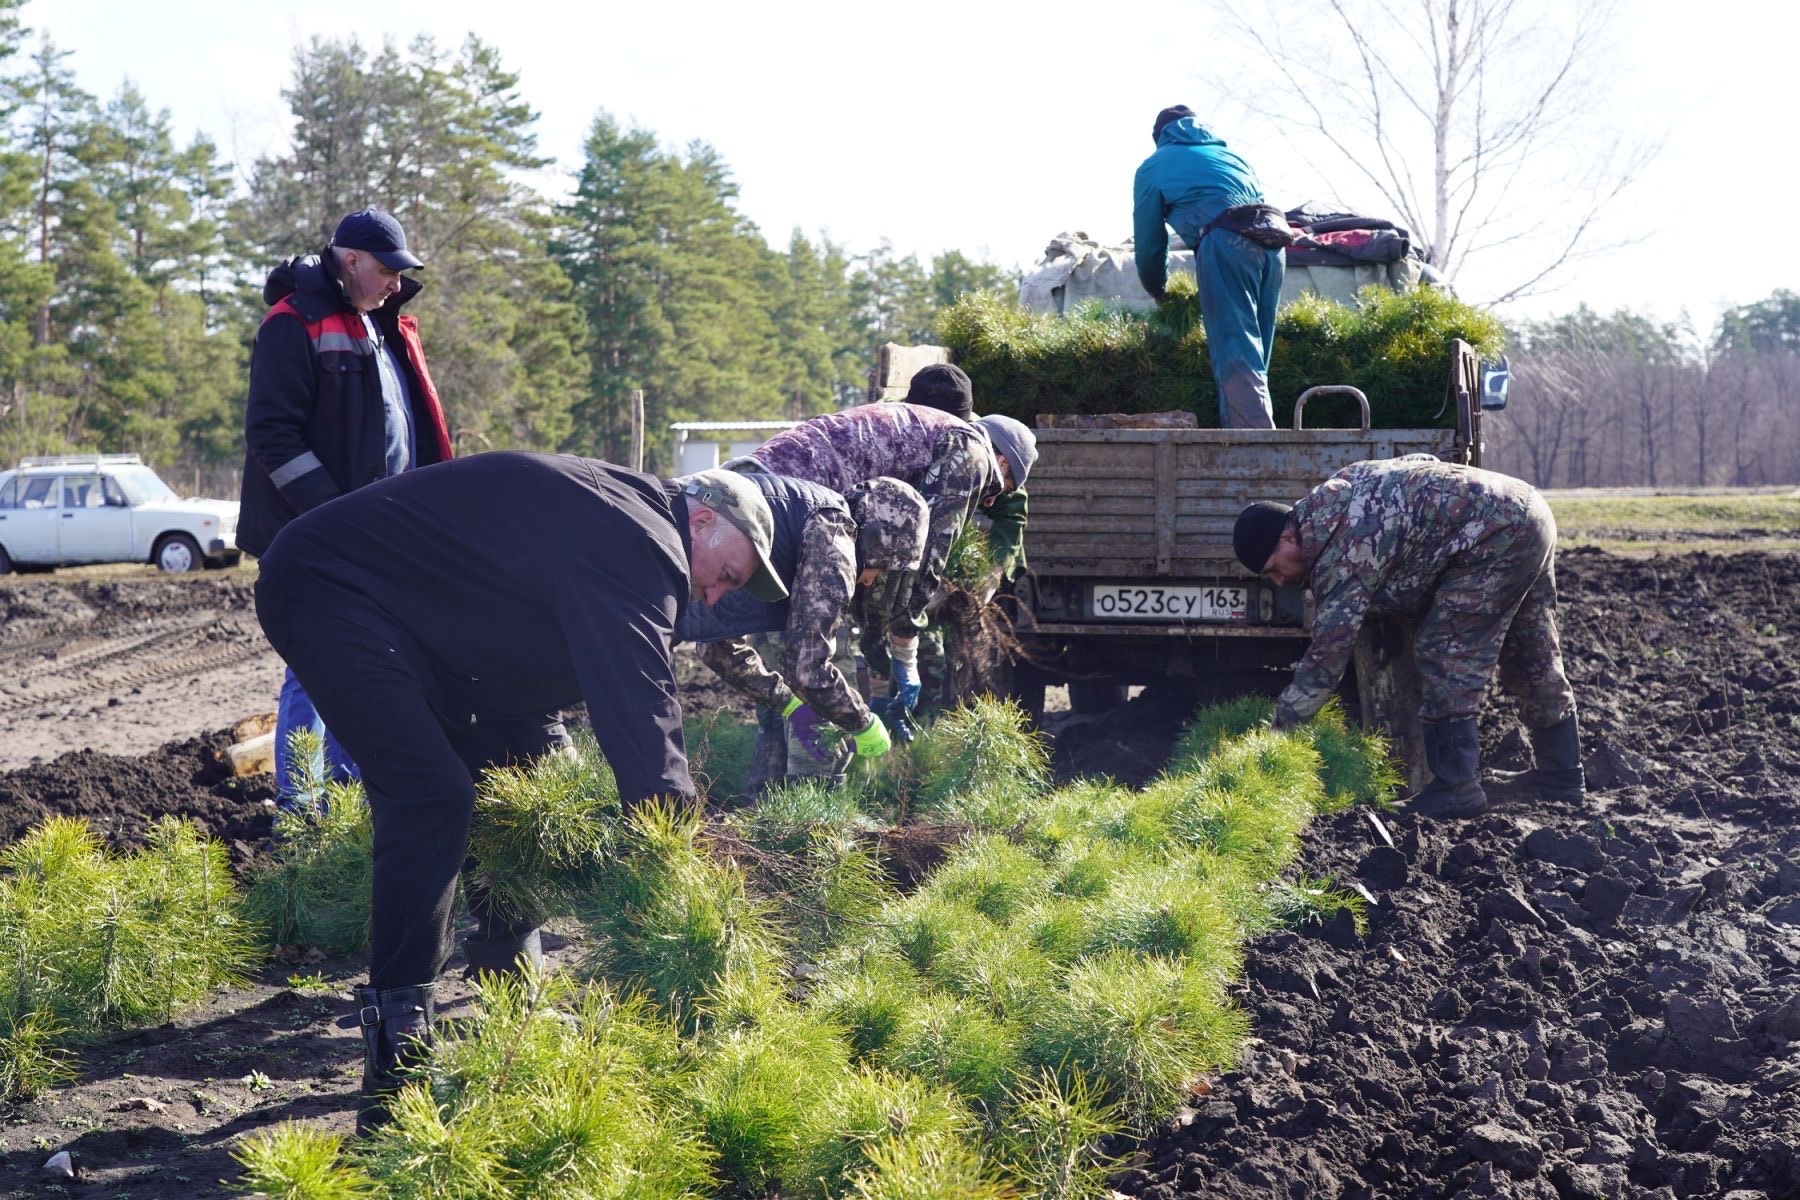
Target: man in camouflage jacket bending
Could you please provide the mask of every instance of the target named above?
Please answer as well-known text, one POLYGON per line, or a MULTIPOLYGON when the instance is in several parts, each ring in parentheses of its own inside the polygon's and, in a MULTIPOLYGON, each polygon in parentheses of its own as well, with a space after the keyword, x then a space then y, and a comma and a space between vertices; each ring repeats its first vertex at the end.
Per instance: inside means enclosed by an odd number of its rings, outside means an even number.
POLYGON ((1488 805, 1480 780, 1477 715, 1480 699, 1497 666, 1503 686, 1517 697, 1536 754, 1536 767, 1518 782, 1547 797, 1577 801, 1585 794, 1575 700, 1563 668, 1555 617, 1555 522, 1541 495, 1519 479, 1416 455, 1351 464, 1291 507, 1260 501, 1241 512, 1234 531, 1237 554, 1246 567, 1277 586, 1309 583, 1317 602, 1311 643, 1276 706, 1273 723, 1279 731, 1308 721, 1330 696, 1349 664, 1362 623, 1369 618, 1419 617, 1413 646, 1421 683, 1421 714, 1432 780, 1412 803, 1414 811, 1433 816, 1473 816, 1488 805))
POLYGON ((784 721, 764 730, 770 745, 757 747, 766 779, 842 776, 851 754, 877 758, 890 748, 890 736, 834 660, 835 636, 859 590, 870 592, 885 573, 917 571, 929 524, 927 504, 912 487, 885 477, 854 485, 842 498, 819 486, 755 471, 749 477, 763 489, 777 516, 772 561, 789 589, 789 599, 775 603, 726 596, 712 609, 692 605, 677 628, 682 637, 699 642, 701 659, 728 683, 784 721), (778 671, 770 669, 753 643, 751 634, 780 631, 782 648, 778 671), (805 509, 795 537, 792 524, 783 520, 785 494, 799 497, 805 509), (830 746, 825 736, 827 722, 850 734, 844 745, 830 746))
POLYGON ((1036 456, 1035 437, 1027 427, 1006 417, 984 417, 980 429, 944 411, 902 402, 879 402, 816 416, 771 438, 749 456, 726 465, 810 481, 843 494, 858 483, 885 476, 901 480, 917 490, 930 508, 930 523, 922 558, 916 572, 888 572, 877 607, 886 614, 891 687, 886 716, 903 731, 919 695, 918 636, 928 623, 927 608, 939 586, 952 543, 965 520, 983 498, 1022 486, 1036 456))

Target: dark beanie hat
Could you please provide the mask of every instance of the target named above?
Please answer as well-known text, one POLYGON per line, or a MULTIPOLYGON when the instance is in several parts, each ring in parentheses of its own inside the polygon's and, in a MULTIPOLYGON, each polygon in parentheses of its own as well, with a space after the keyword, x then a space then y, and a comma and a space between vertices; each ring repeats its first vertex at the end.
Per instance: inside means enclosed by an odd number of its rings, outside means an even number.
POLYGON ((920 369, 911 379, 905 402, 926 406, 949 413, 966 421, 971 420, 973 414, 971 381, 962 369, 952 364, 935 364, 920 369))
POLYGON ((1153 127, 1153 140, 1159 138, 1162 131, 1171 122, 1187 117, 1195 116, 1193 112, 1188 106, 1179 104, 1162 109, 1157 115, 1153 127))
POLYGON ((1292 510, 1291 506, 1269 501, 1257 501, 1243 509, 1236 519, 1233 537, 1234 550, 1238 558, 1251 573, 1258 574, 1275 551, 1281 535, 1287 525, 1292 510))

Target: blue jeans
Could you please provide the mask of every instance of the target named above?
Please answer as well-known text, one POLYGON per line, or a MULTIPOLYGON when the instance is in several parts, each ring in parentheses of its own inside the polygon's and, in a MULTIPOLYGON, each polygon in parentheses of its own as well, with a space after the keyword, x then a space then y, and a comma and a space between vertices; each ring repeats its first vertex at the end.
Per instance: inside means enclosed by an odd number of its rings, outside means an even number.
POLYGON ((278 806, 290 810, 316 803, 319 797, 311 791, 297 791, 294 776, 298 765, 294 760, 290 744, 292 733, 308 730, 319 736, 322 749, 302 773, 306 777, 328 782, 343 782, 360 779, 360 771, 327 729, 292 670, 285 673, 278 704, 274 754, 278 806))
POLYGON ((1266 249, 1240 235, 1217 228, 1202 238, 1194 256, 1200 306, 1219 399, 1221 428, 1274 428, 1273 412, 1266 379, 1273 345, 1276 310, 1285 268, 1284 251, 1266 249))

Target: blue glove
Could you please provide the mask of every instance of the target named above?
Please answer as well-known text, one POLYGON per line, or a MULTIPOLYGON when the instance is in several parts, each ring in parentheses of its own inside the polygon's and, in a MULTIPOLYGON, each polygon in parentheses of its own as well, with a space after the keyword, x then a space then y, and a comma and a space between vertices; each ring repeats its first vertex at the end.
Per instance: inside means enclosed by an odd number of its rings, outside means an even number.
POLYGON ((807 704, 795 696, 786 707, 784 713, 795 738, 812 758, 821 763, 827 762, 828 757, 821 742, 822 726, 827 723, 807 704))
POLYGON ((921 682, 915 665, 900 663, 897 659, 893 664, 890 686, 888 710, 889 714, 902 713, 910 717, 916 706, 921 693, 921 682))

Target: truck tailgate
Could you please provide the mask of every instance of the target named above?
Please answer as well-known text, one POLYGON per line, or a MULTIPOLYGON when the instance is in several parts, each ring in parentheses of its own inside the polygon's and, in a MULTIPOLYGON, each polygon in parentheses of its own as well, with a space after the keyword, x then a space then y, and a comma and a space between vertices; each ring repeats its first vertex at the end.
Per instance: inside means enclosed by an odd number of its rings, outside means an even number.
POLYGON ((1452 429, 1301 430, 1137 429, 1038 429, 1040 457, 1030 479, 1030 549, 1033 571, 1046 575, 1128 579, 1246 577, 1232 550, 1232 525, 1243 506, 1261 498, 1291 503, 1348 463, 1426 451, 1451 461, 1461 458, 1452 429))

